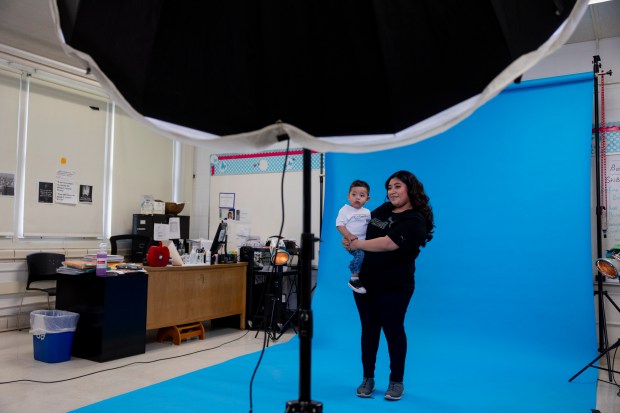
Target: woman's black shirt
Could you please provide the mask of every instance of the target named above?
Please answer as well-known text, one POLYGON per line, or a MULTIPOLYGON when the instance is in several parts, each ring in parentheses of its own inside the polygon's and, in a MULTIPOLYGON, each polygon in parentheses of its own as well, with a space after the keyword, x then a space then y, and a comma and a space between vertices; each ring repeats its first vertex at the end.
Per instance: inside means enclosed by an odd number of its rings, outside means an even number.
POLYGON ((388 236, 399 248, 393 251, 379 252, 366 252, 360 273, 360 281, 369 292, 378 291, 393 291, 406 288, 414 288, 415 260, 419 254, 420 247, 424 245, 427 233, 426 222, 422 213, 413 209, 398 213, 392 212, 393 204, 386 202, 371 212, 371 220, 368 226, 366 236, 366 240, 388 236))

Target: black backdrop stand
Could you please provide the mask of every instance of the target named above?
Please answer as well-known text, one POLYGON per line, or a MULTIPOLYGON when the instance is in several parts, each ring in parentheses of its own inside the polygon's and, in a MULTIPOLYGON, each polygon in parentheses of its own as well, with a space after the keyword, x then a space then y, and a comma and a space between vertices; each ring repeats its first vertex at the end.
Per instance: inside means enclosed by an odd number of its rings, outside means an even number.
POLYGON ((298 309, 299 313, 299 335, 300 344, 299 377, 299 399, 286 402, 286 413, 319 413, 323 411, 323 406, 321 402, 311 401, 311 345, 313 330, 313 320, 311 306, 311 262, 314 252, 315 237, 311 232, 311 150, 303 148, 303 208, 303 231, 301 235, 299 295, 298 309))
MULTIPOLYGON (((604 289, 603 281, 605 277, 598 271, 596 278, 597 284, 597 288, 594 292, 595 297, 598 297, 598 333, 599 337, 598 341, 599 345, 598 350, 601 354, 581 370, 568 381, 571 382, 589 367, 594 367, 593 364, 605 355, 608 368, 595 368, 608 371, 609 381, 613 381, 613 373, 610 355, 610 351, 620 346, 620 339, 613 345, 609 347, 608 335, 606 322, 605 305, 605 297, 620 313, 620 309, 604 289)), ((593 58, 594 92, 594 134, 595 148, 596 198, 597 202, 596 207, 597 229, 597 258, 603 257, 602 244, 602 214, 604 208, 601 203, 600 137, 599 106, 598 79, 601 69, 601 61, 600 56, 596 55, 593 58)), ((609 71, 601 75, 613 74, 609 71)))

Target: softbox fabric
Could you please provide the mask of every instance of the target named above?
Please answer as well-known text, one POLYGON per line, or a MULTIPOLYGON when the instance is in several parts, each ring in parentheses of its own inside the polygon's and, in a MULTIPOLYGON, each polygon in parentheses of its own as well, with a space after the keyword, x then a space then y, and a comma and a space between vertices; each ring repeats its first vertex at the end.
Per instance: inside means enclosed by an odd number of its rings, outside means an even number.
POLYGON ((50 0, 66 52, 83 61, 119 106, 144 124, 176 140, 210 146, 214 152, 253 151, 277 144, 277 135, 289 134, 295 145, 318 151, 367 152, 415 143, 453 126, 522 75, 529 68, 566 42, 587 8, 587 0, 492 0, 484 2, 383 0, 312 1, 254 0, 222 2, 197 2, 182 0, 111 0, 107 2, 50 0))

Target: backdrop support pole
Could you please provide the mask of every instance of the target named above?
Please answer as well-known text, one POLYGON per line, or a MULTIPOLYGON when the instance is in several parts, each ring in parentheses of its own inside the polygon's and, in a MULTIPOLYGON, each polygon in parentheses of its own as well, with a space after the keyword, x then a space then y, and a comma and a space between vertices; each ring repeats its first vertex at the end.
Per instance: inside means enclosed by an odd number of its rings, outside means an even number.
MULTIPOLYGON (((600 140, 599 103, 598 82, 598 78, 601 67, 601 61, 600 56, 596 55, 593 58, 594 94, 594 128, 595 162, 596 198, 596 224, 597 258, 603 257, 602 244, 602 219, 603 207, 601 204, 601 172, 600 157, 601 159, 600 140)), ((597 368, 608 371, 609 382, 613 382, 613 373, 610 354, 610 349, 618 347, 620 340, 610 348, 609 347, 604 300, 607 298, 620 313, 620 309, 607 293, 604 289, 603 280, 604 275, 597 271, 596 279, 597 283, 597 288, 594 292, 595 297, 597 297, 598 327, 598 350, 601 354, 594 360, 583 368, 568 381, 571 382, 584 371, 599 359, 605 356, 608 368, 597 368)))
POLYGON ((312 270, 311 263, 314 252, 315 237, 311 232, 311 150, 303 148, 303 155, 303 231, 301 237, 300 263, 299 304, 298 302, 299 320, 300 358, 299 363, 299 399, 286 402, 286 412, 315 413, 320 413, 323 409, 323 403, 311 400, 311 343, 313 331, 313 320, 311 308, 311 274, 312 270))

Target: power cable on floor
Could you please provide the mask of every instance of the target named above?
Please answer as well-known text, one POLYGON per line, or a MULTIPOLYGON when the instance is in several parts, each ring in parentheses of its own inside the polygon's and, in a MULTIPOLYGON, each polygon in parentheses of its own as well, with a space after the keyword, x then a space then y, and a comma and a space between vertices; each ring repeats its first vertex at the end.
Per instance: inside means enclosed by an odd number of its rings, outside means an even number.
POLYGON ((216 346, 180 355, 168 357, 147 361, 138 361, 119 366, 101 370, 70 378, 60 380, 46 381, 27 379, 21 379, 3 382, 0 382, 0 384, 8 384, 22 382, 26 382, 46 384, 51 384, 64 382, 73 380, 104 372, 115 370, 138 364, 147 364, 179 358, 199 353, 216 349, 241 339, 249 333, 249 330, 233 340, 228 341, 216 346))

